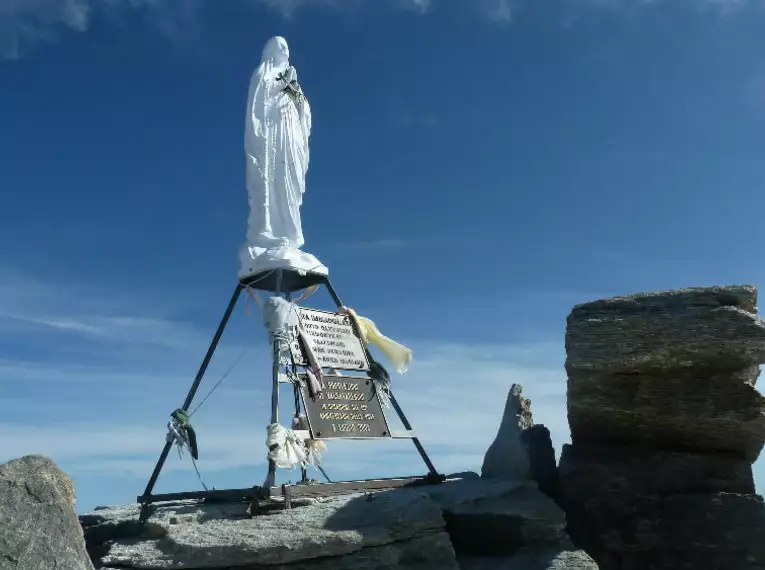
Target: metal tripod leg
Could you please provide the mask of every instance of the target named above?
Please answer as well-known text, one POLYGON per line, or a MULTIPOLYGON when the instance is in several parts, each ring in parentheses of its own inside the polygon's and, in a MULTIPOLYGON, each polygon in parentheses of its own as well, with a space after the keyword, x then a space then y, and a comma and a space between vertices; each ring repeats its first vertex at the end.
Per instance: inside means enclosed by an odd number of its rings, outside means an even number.
MULTIPOLYGON (((440 475, 439 474, 424 448, 417 437, 413 437, 412 440, 418 452, 428 468, 430 476, 437 477, 440 475)), ((403 425, 406 430, 412 430, 412 427, 392 392, 389 390, 389 397, 391 402, 403 425)))
MULTIPOLYGON (((423 446, 417 437, 413 437, 412 441, 427 467, 429 471, 429 476, 435 479, 442 480, 443 476, 439 474, 423 446)), ((391 391, 390 396, 391 403, 403 424, 406 430, 412 430, 412 427, 400 406, 391 391)), ((324 283, 338 308, 344 305, 327 277, 324 283)), ((371 362, 374 360, 367 347, 364 347, 368 358, 371 362)), ((357 333, 361 339, 361 331, 356 330, 357 333)))
MULTIPOLYGON (((278 423, 279 387, 279 355, 280 357, 279 342, 274 338, 273 345, 273 358, 272 377, 273 381, 272 390, 272 401, 271 418, 270 423, 274 424, 278 423)), ((266 491, 275 485, 276 465, 269 457, 268 464, 268 473, 264 485, 266 491)))
MULTIPOLYGON (((191 404, 219 342, 227 323, 240 295, 242 288, 241 284, 237 284, 235 291, 232 295, 227 308, 220 322, 217 330, 212 340, 182 407, 187 412, 191 404)), ((151 494, 172 446, 172 442, 166 442, 149 481, 139 502, 146 504, 151 503, 151 494)))
MULTIPOLYGON (((280 342, 277 338, 272 338, 273 348, 272 387, 271 424, 278 424, 279 393, 280 346, 280 342)), ((268 473, 264 485, 266 492, 275 485, 276 469, 276 464, 269 458, 268 465, 268 473)), ((278 297, 281 295, 283 279, 283 270, 277 268, 276 287, 275 293, 278 297)))

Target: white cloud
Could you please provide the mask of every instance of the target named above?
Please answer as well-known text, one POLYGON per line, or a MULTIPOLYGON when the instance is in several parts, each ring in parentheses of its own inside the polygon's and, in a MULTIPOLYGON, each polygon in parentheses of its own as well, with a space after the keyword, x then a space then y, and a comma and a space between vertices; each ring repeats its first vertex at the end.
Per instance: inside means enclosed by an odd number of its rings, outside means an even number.
MULTIPOLYGON (((16 276, 13 280, 5 272, 2 298, 14 300, 0 307, 0 337, 11 339, 18 351, 0 362, 0 463, 12 458, 37 453, 49 456, 72 476, 85 498, 84 508, 115 500, 109 481, 119 479, 131 487, 145 484, 163 444, 169 412, 183 403, 213 331, 186 323, 143 315, 125 298, 100 299, 90 293, 85 303, 74 288, 57 292, 66 302, 39 307, 49 292, 35 281, 16 276), (128 316, 111 313, 113 307, 129 308, 128 316), (49 343, 44 334, 56 335, 49 343)), ((534 401, 535 418, 548 425, 558 446, 569 438, 565 418, 562 348, 558 343, 520 346, 466 344, 399 338, 413 349, 416 357, 409 374, 393 376, 395 394, 440 471, 479 470, 484 452, 496 434, 509 385, 518 381, 534 401)), ((257 315, 248 319, 238 312, 227 331, 192 405, 194 410, 237 359, 243 358, 192 419, 200 438, 200 468, 207 483, 221 487, 238 473, 247 473, 246 480, 231 484, 246 486, 265 473, 265 428, 270 416, 270 363, 264 334, 256 340, 252 331, 263 332, 257 315)), ((410 441, 330 442, 325 467, 337 479, 424 473, 424 465, 410 441)), ((183 490, 197 486, 191 465, 173 454, 163 472, 161 490, 183 490)), ((289 388, 283 387, 282 423, 294 412, 289 388)), ((394 330, 385 333, 401 336, 394 330)))
POLYGON ((512 6, 510 0, 496 0, 495 5, 489 8, 488 15, 489 19, 495 22, 502 23, 508 23, 512 21, 513 12, 512 11, 512 6))
POLYGON ((377 251, 396 251, 407 248, 409 244, 405 240, 389 238, 391 239, 381 238, 372 240, 353 242, 339 245, 344 249, 357 250, 362 252, 377 251))
POLYGON ((716 10, 724 14, 728 14, 740 9, 751 6, 762 4, 761 0, 567 0, 568 3, 581 7, 586 7, 600 9, 606 8, 611 9, 658 6, 663 4, 676 3, 703 10, 710 9, 716 10))
MULTIPOLYGON (((141 10, 145 12, 149 21, 162 32, 172 36, 181 33, 183 29, 193 28, 199 24, 198 14, 202 6, 212 0, 0 0, 0 58, 18 59, 29 46, 41 41, 52 41, 61 30, 81 32, 87 30, 94 16, 103 13, 113 14, 125 10, 141 10)), ((235 0, 245 5, 263 5, 280 13, 286 17, 291 17, 301 8, 318 6, 341 9, 370 3, 374 0, 235 0)), ((713 9, 722 14, 730 14, 751 5, 761 5, 761 0, 685 0, 686 4, 704 9, 713 9)), ((511 22, 513 15, 511 0, 483 0, 475 6, 491 20, 497 22, 511 22)), ((568 0, 562 0, 578 7, 617 9, 623 7, 666 3, 671 0, 568 0)), ((384 0, 394 7, 404 7, 421 14, 430 13, 439 0, 384 0)))
MULTIPOLYGON (((536 368, 515 364, 529 359, 542 360, 551 356, 547 351, 563 349, 546 345, 520 347, 494 346, 412 345, 418 355, 410 373, 393 378, 397 397, 439 471, 479 470, 484 453, 496 434, 508 389, 514 381, 523 384, 526 395, 532 398, 535 420, 550 427, 557 447, 568 440, 565 410, 565 377, 562 368, 536 368)), ((100 373, 102 383, 114 389, 101 391, 101 399, 83 397, 65 401, 39 397, 0 399, 0 417, 9 418, 11 410, 24 418, 0 423, 0 461, 38 452, 52 458, 73 477, 76 485, 86 477, 129 477, 140 481, 148 478, 163 444, 167 414, 182 401, 191 379, 171 378, 149 374, 126 381, 124 373, 100 373), (55 406, 55 421, 47 419, 55 406)), ((213 484, 231 470, 246 468, 258 477, 265 474, 265 426, 268 421, 270 399, 266 359, 258 359, 258 365, 238 369, 192 418, 201 442, 199 467, 207 483, 213 484)), ((330 442, 324 465, 333 478, 371 477, 425 473, 425 467, 410 441, 358 442, 330 442)), ((188 459, 180 461, 174 452, 163 471, 164 489, 187 490, 178 487, 192 468, 188 459)), ((287 387, 282 387, 282 413, 290 418, 291 398, 287 387)), ((211 375, 195 403, 200 401, 219 375, 211 375)), ((90 500, 101 503, 115 502, 111 496, 98 494, 90 500)), ((65 389, 54 377, 48 387, 65 389)), ((399 424, 391 410, 392 423, 399 424)), ((0 369, 0 381, 6 375, 0 369)))
POLYGON ((408 0, 407 3, 413 8, 418 11, 422 13, 426 13, 430 8, 432 3, 431 0, 408 0))

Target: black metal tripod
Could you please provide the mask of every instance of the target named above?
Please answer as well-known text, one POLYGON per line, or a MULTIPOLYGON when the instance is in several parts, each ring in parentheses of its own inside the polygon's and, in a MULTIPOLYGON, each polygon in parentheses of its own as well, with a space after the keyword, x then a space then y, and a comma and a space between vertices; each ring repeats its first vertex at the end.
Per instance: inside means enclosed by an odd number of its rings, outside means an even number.
MULTIPOLYGON (((250 288, 279 294, 288 294, 314 286, 324 285, 338 308, 344 306, 327 276, 313 273, 300 274, 296 271, 287 269, 275 269, 246 277, 238 282, 205 356, 184 402, 182 409, 188 411, 243 289, 250 288)), ((265 486, 245 489, 215 490, 156 495, 152 493, 157 480, 172 447, 172 441, 167 441, 161 453, 143 494, 136 499, 145 508, 156 502, 174 500, 210 498, 256 501, 261 498, 269 498, 273 494, 276 466, 270 459, 265 486)), ((360 488, 383 488, 418 483, 437 483, 445 479, 436 469, 418 438, 412 435, 407 438, 412 440, 417 450, 428 468, 428 475, 424 477, 401 479, 370 480, 368 485, 356 485, 360 488)), ((279 383, 279 364, 278 343, 274 343, 273 381, 271 423, 278 423, 279 383)), ((412 427, 394 396, 391 392, 390 400, 406 431, 413 434, 412 427)), ((311 486, 323 488, 331 493, 354 488, 352 481, 311 486), (329 485, 337 487, 335 491, 329 489, 329 485)), ((364 347, 371 362, 373 358, 364 347)))

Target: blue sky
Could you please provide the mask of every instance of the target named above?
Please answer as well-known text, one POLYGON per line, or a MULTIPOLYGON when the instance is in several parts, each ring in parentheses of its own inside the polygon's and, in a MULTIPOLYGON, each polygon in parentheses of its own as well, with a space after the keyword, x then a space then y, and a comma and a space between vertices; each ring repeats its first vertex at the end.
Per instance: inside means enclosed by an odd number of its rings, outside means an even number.
MULTIPOLYGON (((520 381, 533 402, 536 419, 550 426, 557 447, 567 441, 563 334, 572 305, 604 296, 695 285, 746 283, 765 285, 761 259, 765 122, 765 3, 758 0, 470 0, 337 0, 333 2, 286 0, 0 0, 0 385, 0 460, 36 452, 51 455, 76 481, 82 511, 104 503, 130 502, 141 492, 163 442, 168 413, 181 404, 236 281, 237 259, 247 217, 242 138, 247 82, 268 36, 285 35, 313 111, 312 153, 303 212, 306 248, 326 264, 344 301, 416 352, 409 374, 393 378, 398 396, 441 471, 479 470, 483 452, 494 437, 509 385, 520 381)), ((196 417, 204 481, 219 488, 257 484, 265 474, 265 425, 268 419, 269 366, 260 318, 239 306, 199 394, 203 395, 244 351, 244 358, 196 417)), ((424 473, 418 455, 407 442, 331 443, 325 466, 334 479, 424 473)), ((185 490, 199 487, 190 463, 170 458, 156 490, 185 490)), ((329 298, 318 294, 309 304, 323 308, 329 298)))

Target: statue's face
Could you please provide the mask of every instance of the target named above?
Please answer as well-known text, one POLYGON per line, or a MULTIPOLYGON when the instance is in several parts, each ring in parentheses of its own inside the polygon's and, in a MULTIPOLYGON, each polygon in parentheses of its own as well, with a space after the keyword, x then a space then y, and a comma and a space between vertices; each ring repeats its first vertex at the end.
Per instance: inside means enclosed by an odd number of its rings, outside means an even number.
POLYGON ((279 50, 285 59, 289 59, 289 49, 287 43, 285 39, 281 37, 280 36, 277 40, 277 45, 279 50))
POLYGON ((286 41, 283 37, 277 36, 268 40, 264 49, 263 56, 263 60, 272 59, 280 63, 287 63, 289 59, 289 49, 286 41))

